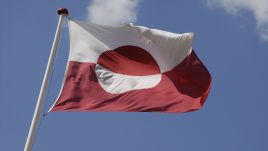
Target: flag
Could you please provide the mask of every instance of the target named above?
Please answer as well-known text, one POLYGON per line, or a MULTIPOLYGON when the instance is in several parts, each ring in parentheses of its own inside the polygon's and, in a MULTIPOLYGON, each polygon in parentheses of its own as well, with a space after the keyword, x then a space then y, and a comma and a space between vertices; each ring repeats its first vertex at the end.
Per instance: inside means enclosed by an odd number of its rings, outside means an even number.
POLYGON ((200 109, 203 105, 209 93, 211 82, 211 77, 208 71, 197 56, 192 47, 194 33, 188 33, 178 34, 131 24, 116 26, 98 25, 79 21, 68 18, 68 23, 70 38, 70 51, 66 71, 60 94, 50 111, 98 111, 121 112, 186 112, 200 109))

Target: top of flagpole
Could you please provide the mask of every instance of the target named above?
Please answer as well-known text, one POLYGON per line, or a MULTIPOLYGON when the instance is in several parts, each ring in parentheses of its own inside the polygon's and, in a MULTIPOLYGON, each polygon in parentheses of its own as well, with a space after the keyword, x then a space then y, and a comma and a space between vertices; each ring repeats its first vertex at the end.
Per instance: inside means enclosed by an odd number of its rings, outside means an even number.
POLYGON ((67 16, 68 16, 68 9, 64 8, 59 8, 57 11, 59 15, 64 14, 67 16))

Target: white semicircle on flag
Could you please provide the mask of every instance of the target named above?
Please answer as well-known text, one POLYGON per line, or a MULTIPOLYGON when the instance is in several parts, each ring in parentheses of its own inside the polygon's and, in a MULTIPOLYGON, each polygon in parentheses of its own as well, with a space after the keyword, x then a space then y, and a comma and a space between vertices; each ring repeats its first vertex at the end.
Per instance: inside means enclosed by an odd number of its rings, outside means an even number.
POLYGON ((95 71, 98 81, 100 85, 105 91, 110 93, 113 94, 118 94, 133 90, 135 90, 151 88, 155 87, 161 80, 162 74, 149 75, 145 76, 135 76, 119 74, 111 71, 112 70, 107 69, 104 67, 98 64, 96 64, 95 71))

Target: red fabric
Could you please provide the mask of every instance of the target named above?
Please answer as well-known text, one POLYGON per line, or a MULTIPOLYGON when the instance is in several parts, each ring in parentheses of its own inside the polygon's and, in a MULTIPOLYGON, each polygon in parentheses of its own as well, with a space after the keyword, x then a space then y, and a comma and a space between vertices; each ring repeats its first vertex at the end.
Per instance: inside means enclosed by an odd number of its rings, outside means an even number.
POLYGON ((160 69, 157 63, 149 53, 145 50, 139 47, 133 46, 123 46, 112 50, 110 50, 103 53, 100 56, 97 63, 110 70, 116 73, 135 76, 143 76, 147 75, 160 74, 160 69))
POLYGON ((211 77, 208 71, 198 58, 193 50, 184 61, 171 70, 162 74, 162 78, 159 84, 152 88, 129 91, 121 94, 112 94, 107 92, 101 88, 95 74, 95 64, 89 63, 69 62, 69 64, 65 81, 62 91, 59 97, 51 111, 106 111, 113 112, 111 111, 134 112, 186 112, 200 109, 204 103, 209 91, 211 83, 211 77))

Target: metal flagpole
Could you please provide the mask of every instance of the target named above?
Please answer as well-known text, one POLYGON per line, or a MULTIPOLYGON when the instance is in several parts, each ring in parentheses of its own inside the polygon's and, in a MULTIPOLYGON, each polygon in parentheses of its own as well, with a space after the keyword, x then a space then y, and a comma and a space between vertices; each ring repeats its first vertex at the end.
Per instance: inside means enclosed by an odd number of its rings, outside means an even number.
POLYGON ((52 46, 50 55, 48 61, 42 84, 37 102, 31 124, 27 139, 25 146, 24 151, 31 151, 35 136, 39 118, 40 118, 40 114, 41 112, 45 94, 52 67, 55 58, 56 52, 58 45, 60 37, 61 29, 64 17, 68 15, 68 10, 65 8, 61 8, 57 11, 59 15, 60 15, 54 39, 52 46))

